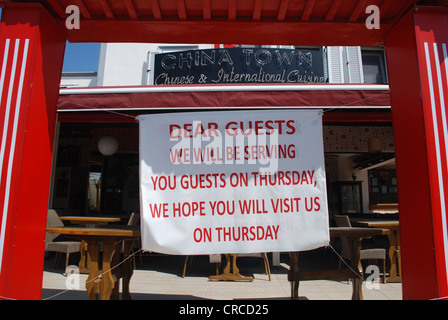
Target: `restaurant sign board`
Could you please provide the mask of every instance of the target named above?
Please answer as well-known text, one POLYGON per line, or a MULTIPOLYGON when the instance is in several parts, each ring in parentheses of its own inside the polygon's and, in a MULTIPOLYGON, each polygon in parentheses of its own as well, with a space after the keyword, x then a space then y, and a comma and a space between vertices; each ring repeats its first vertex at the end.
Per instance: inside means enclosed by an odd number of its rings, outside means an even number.
POLYGON ((160 253, 185 255, 206 254, 298 251, 309 250, 327 245, 329 241, 329 232, 322 132, 322 116, 320 110, 273 110, 269 111, 236 111, 157 114, 139 116, 140 148, 140 188, 142 245, 143 249, 160 253))
POLYGON ((270 48, 222 48, 218 49, 194 50, 156 54, 154 64, 154 85, 169 85, 208 84, 265 83, 322 83, 327 81, 324 75, 323 55, 321 50, 274 49, 270 48))

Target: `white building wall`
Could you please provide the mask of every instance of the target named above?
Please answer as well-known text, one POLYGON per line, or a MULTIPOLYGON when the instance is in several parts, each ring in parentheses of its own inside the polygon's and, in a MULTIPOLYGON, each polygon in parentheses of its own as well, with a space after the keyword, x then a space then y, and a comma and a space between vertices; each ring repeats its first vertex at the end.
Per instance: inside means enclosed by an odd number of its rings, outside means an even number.
POLYGON ((101 86, 116 86, 139 85, 146 84, 147 66, 147 57, 148 51, 154 50, 155 45, 151 44, 131 43, 102 43, 100 51, 100 55, 98 71, 99 78, 98 85, 101 86))
POLYGON ((163 52, 213 48, 215 46, 211 45, 156 44, 134 43, 103 43, 101 47, 98 71, 98 86, 128 86, 151 85, 153 82, 153 65, 154 55, 163 52))
POLYGON ((67 88, 72 87, 93 87, 98 86, 97 81, 97 72, 64 72, 62 74, 60 86, 61 87, 67 88))

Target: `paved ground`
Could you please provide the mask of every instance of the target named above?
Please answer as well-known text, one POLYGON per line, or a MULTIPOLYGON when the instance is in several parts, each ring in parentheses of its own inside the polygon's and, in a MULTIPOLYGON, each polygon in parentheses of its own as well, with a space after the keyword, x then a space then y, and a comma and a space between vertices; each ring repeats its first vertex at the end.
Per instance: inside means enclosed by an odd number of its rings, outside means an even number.
MULTIPOLYGON (((281 254, 281 266, 271 267, 271 282, 265 273, 264 266, 261 259, 249 258, 240 258, 238 264, 241 274, 255 277, 254 282, 209 281, 208 276, 215 274, 215 265, 209 263, 208 256, 199 256, 194 258, 192 265, 185 278, 181 277, 185 259, 184 256, 150 255, 143 255, 143 265, 137 255, 136 269, 130 283, 131 296, 135 300, 199 300, 203 299, 224 300, 251 299, 290 300, 290 284, 287 279, 287 271, 289 267, 289 258, 287 254, 281 254)), ((42 298, 53 300, 86 300, 85 282, 87 275, 79 274, 79 282, 69 281, 67 290, 67 279, 63 274, 63 266, 53 268, 53 256, 50 255, 45 261, 42 298), (71 290, 75 284, 79 284, 79 290, 71 290)), ((301 300, 351 300, 352 286, 348 281, 319 280, 301 282, 299 288, 299 295, 301 300)), ((402 300, 401 283, 378 283, 378 288, 369 288, 364 281, 363 292, 364 300, 402 300)), ((312 261, 310 265, 336 265, 338 258, 325 256, 321 253, 312 253, 305 256, 301 262, 307 260, 312 261)), ((76 256, 72 262, 76 264, 76 256)))

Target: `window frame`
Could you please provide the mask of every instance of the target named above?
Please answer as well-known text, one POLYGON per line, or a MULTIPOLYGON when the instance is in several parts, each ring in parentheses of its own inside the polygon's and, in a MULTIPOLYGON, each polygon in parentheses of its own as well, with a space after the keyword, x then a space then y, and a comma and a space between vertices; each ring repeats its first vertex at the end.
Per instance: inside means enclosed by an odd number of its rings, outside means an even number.
POLYGON ((364 75, 364 80, 363 78, 364 83, 379 84, 387 84, 389 83, 387 70, 387 64, 386 60, 385 51, 383 47, 361 47, 361 54, 363 71, 364 75), (365 80, 366 76, 365 78, 366 73, 364 67, 365 66, 364 61, 364 57, 365 55, 376 56, 380 57, 379 58, 380 63, 379 68, 381 74, 383 78, 383 82, 366 82, 365 80))

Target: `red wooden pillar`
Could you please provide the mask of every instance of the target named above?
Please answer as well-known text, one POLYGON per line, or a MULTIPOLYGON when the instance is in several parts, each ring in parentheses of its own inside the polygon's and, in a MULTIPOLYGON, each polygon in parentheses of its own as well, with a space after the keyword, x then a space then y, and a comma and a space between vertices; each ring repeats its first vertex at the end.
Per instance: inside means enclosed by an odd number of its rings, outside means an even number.
POLYGON ((23 299, 41 299, 46 218, 47 213, 56 110, 66 37, 63 31, 43 7, 36 4, 7 4, 3 11, 3 18, 0 25, 0 137, 1 141, 0 154, 1 172, 0 179, 0 298, 23 299))
POLYGON ((448 261, 447 209, 448 201, 448 127, 447 118, 448 94, 448 8, 417 7, 400 21, 386 37, 386 51, 388 63, 394 131, 396 146, 396 159, 399 188, 399 199, 403 293, 403 299, 427 299, 448 297, 447 271, 448 261))

